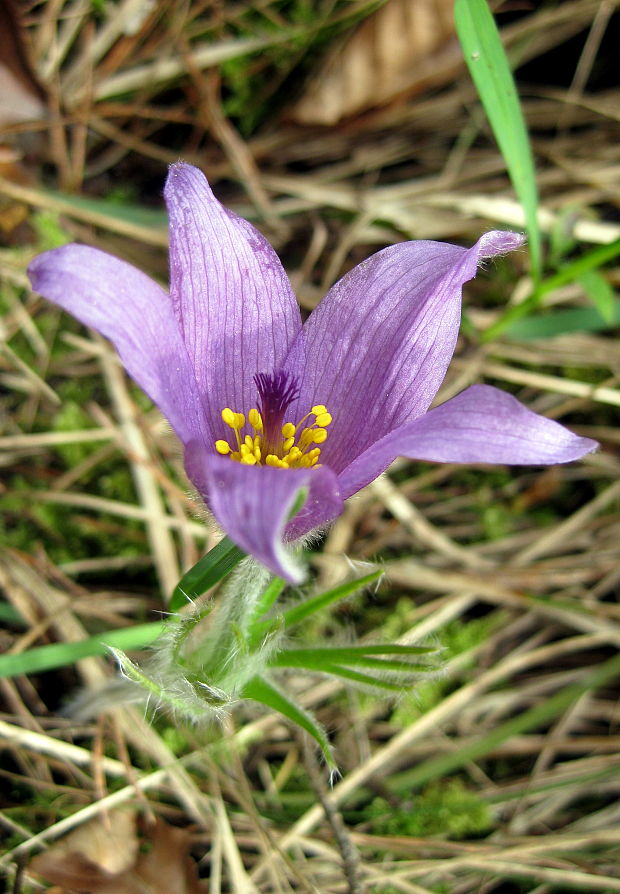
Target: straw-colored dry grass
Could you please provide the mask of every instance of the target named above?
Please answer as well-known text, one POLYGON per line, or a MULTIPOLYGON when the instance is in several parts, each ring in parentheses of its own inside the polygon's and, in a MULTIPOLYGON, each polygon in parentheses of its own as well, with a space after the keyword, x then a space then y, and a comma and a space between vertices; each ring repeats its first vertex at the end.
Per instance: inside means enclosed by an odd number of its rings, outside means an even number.
MULTIPOLYGON (((343 776, 329 792, 296 735, 277 718, 240 706, 222 730, 185 728, 123 706, 78 724, 61 714, 64 701, 82 687, 95 690, 116 672, 107 658, 84 658, 70 668, 0 681, 4 855, 0 865, 24 892, 41 889, 30 857, 74 829, 113 828, 118 805, 130 805, 147 819, 158 816, 170 826, 188 828, 192 836, 181 846, 198 858, 208 892, 485 892, 618 891, 620 742, 614 696, 620 628, 618 602, 620 349, 612 329, 521 341, 504 337, 483 344, 477 336, 527 290, 524 252, 494 265, 466 290, 467 327, 440 397, 446 398, 479 380, 516 392, 528 405, 601 442, 602 450, 576 465, 546 469, 471 469, 400 462, 351 502, 311 559, 317 585, 331 585, 347 573, 347 561, 381 559, 387 575, 378 592, 364 594, 314 628, 311 635, 400 637, 443 644, 442 672, 393 704, 324 680, 291 677, 290 684, 330 731, 343 776)), ((289 29, 309 29, 286 18, 277 2, 232 4, 174 3, 119 3, 122 14, 138 16, 131 29, 108 5, 56 1, 33 6, 27 27, 34 63, 50 105, 39 122, 5 126, 7 144, 30 152, 0 180, 1 219, 22 208, 1 252, 2 302, 0 481, 5 545, 0 555, 0 589, 22 622, 7 614, 1 648, 16 654, 45 643, 73 643, 97 632, 156 618, 177 579, 216 539, 188 491, 177 446, 165 423, 125 377, 110 346, 29 292, 24 271, 31 254, 61 238, 85 240, 165 277, 165 219, 136 216, 136 205, 157 210, 166 162, 182 157, 204 167, 222 196, 261 225, 279 248, 306 310, 351 263, 402 237, 473 241, 485 227, 523 223, 467 76, 453 59, 432 87, 325 129, 289 123, 282 92, 266 89, 276 69, 285 88, 303 89, 295 74, 314 37, 293 44, 289 29), (243 73, 261 85, 261 100, 274 109, 247 138, 243 116, 230 119, 225 110, 243 73), (75 195, 109 196, 96 206, 75 201, 75 195), (251 29, 261 54, 245 61, 251 29)), ((619 237, 618 89, 587 93, 587 77, 603 51, 597 43, 618 3, 571 0, 508 25, 507 46, 529 60, 591 28, 571 86, 528 88, 523 101, 539 167, 543 230, 556 232, 569 208, 577 242, 593 247, 619 237)), ((549 306, 584 307, 588 302, 578 282, 549 294, 549 306)), ((352 12, 348 5, 321 5, 326 22, 352 12)), ((617 267, 605 271, 612 286, 620 279, 617 267)))

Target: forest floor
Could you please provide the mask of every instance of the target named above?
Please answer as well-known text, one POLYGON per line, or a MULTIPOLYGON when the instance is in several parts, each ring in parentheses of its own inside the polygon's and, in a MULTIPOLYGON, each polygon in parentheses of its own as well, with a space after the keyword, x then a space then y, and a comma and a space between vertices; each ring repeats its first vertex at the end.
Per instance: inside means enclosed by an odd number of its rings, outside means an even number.
POLYGON ((469 246, 488 228, 524 229, 526 223, 453 32, 451 3, 250 0, 237 3, 58 0, 24 5, 24 20, 3 22, 13 115, 0 105, 0 502, 0 660, 0 833, 5 841, 0 866, 14 892, 153 892, 372 892, 414 894, 620 891, 619 603, 620 301, 613 295, 620 279, 616 243, 620 238, 620 92, 615 81, 620 14, 614 0, 571 0, 497 15, 512 64, 537 166, 546 289, 527 314, 512 322, 504 316, 533 291, 527 248, 489 264, 465 290, 463 328, 439 401, 478 381, 508 390, 530 407, 601 443, 601 449, 577 463, 547 468, 438 465, 401 460, 354 498, 309 555, 312 591, 337 585, 355 568, 382 565, 382 583, 311 621, 301 640, 421 642, 439 647, 437 670, 392 699, 300 672, 286 682, 328 731, 341 775, 332 786, 310 749, 282 718, 245 701, 220 723, 192 725, 108 700, 117 665, 104 649, 79 651, 84 641, 108 631, 136 632, 162 619, 176 581, 219 537, 186 483, 179 446, 167 423, 122 371, 111 346, 30 290, 25 267, 38 252, 73 240, 118 254, 165 283, 167 235, 162 190, 168 164, 181 158, 203 169, 220 200, 262 228, 284 261, 304 312, 310 312, 338 277, 374 251, 404 239, 438 239, 469 246), (79 695, 92 709, 76 719, 66 706, 79 695))

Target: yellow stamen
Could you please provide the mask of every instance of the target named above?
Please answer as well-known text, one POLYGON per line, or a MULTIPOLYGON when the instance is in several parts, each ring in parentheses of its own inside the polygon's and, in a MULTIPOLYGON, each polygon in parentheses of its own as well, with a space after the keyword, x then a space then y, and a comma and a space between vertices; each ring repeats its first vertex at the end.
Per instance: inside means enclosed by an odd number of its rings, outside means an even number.
POLYGON ((224 439, 215 440, 215 448, 218 453, 246 465, 263 465, 275 468, 310 468, 318 465, 321 449, 314 445, 323 444, 327 438, 327 427, 332 423, 332 417, 325 405, 317 404, 296 423, 290 421, 281 425, 281 441, 267 445, 264 429, 264 420, 259 410, 252 407, 247 413, 247 423, 252 432, 242 432, 246 426, 246 416, 227 407, 221 411, 222 421, 235 433, 236 448, 224 439), (271 452, 265 452, 268 445, 271 452))
POLYGON ((233 412, 230 408, 224 408, 221 413, 222 420, 230 427, 234 430, 237 444, 237 447, 240 448, 241 444, 239 431, 245 426, 245 414, 233 412))
POLYGON ((248 420, 250 424, 256 432, 263 432, 263 421, 260 412, 254 408, 249 411, 248 416, 248 420))

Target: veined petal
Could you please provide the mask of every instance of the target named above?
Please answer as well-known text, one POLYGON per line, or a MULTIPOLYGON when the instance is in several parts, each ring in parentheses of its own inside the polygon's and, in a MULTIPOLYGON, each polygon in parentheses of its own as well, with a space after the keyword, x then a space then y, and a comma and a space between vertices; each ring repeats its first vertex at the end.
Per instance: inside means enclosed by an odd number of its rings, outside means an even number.
POLYGON ((291 470, 278 469, 265 466, 248 466, 219 456, 209 456, 204 468, 204 478, 207 488, 209 506, 223 529, 237 545, 275 573, 293 583, 299 583, 303 575, 293 556, 283 542, 300 536, 312 528, 338 515, 343 510, 335 475, 327 468, 291 470), (310 487, 308 497, 299 519, 288 529, 287 520, 300 489, 310 487))
POLYGON ((73 244, 43 253, 31 263, 28 272, 34 289, 73 315, 84 324, 97 330, 114 344, 127 371, 166 416, 183 442, 194 439, 211 441, 193 370, 167 295, 163 289, 146 275, 129 264, 94 248, 73 244))
POLYGON ((396 429, 378 441, 349 465, 339 477, 343 497, 350 496, 378 476, 396 456, 437 462, 542 465, 571 462, 594 450, 599 445, 594 440, 578 436, 556 422, 532 412, 511 395, 489 385, 475 385, 421 417, 396 429))
POLYGON ((425 413, 441 384, 454 351, 460 323, 462 285, 475 276, 480 260, 514 249, 523 242, 521 235, 490 231, 469 250, 445 243, 423 241, 407 242, 384 249, 356 267, 337 282, 309 318, 291 354, 301 366, 300 356, 306 354, 299 407, 325 403, 333 419, 321 459, 338 472, 385 434, 425 413))
POLYGON ((228 406, 244 412, 255 404, 256 392, 253 374, 271 371, 280 366, 301 325, 300 312, 288 279, 277 256, 265 238, 250 224, 221 205, 214 196, 204 175, 196 168, 186 164, 171 165, 165 190, 170 230, 170 288, 174 311, 211 419, 218 419, 222 409, 228 406))

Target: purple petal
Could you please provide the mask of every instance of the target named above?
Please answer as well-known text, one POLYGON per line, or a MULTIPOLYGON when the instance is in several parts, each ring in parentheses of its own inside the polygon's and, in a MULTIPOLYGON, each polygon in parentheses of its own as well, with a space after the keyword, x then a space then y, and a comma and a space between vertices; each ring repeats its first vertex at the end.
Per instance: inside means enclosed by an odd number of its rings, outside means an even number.
POLYGON ((129 264, 94 248, 80 245, 69 245, 46 252, 34 259, 28 271, 34 289, 113 342, 127 371, 164 413, 183 442, 195 439, 202 440, 208 430, 193 370, 172 311, 169 296, 150 278, 129 264))
POLYGON ((301 571, 291 554, 283 544, 283 539, 289 540, 301 536, 313 527, 334 517, 343 510, 335 475, 327 468, 288 470, 259 466, 247 466, 224 457, 210 456, 204 467, 204 474, 210 507, 223 529, 237 545, 275 573, 293 583, 299 582, 302 577, 301 571), (292 509, 299 490, 305 487, 311 489, 301 515, 287 528, 287 519, 292 509))
POLYGON ((402 243, 382 250, 357 266, 336 283, 308 320, 291 354, 297 360, 305 352, 305 372, 302 377, 303 389, 298 406, 304 413, 314 404, 325 404, 334 418, 321 457, 337 473, 383 435, 425 413, 443 380, 454 350, 459 328, 462 285, 475 276, 480 259, 515 249, 523 242, 521 235, 491 231, 469 250, 451 244, 423 241, 402 243))
POLYGON ((165 192, 170 224, 170 289, 175 314, 211 418, 217 421, 224 406, 245 413, 255 405, 256 396, 253 375, 279 367, 301 326, 300 312, 288 279, 277 256, 265 238, 250 224, 222 206, 214 196, 205 177, 198 169, 185 164, 171 166, 165 192))
POLYGON ((339 478, 343 497, 350 496, 378 476, 396 456, 439 462, 541 465, 569 462, 580 458, 598 447, 597 441, 575 435, 563 426, 529 410, 510 394, 486 385, 475 385, 418 419, 395 430, 380 440, 348 466, 339 478))

